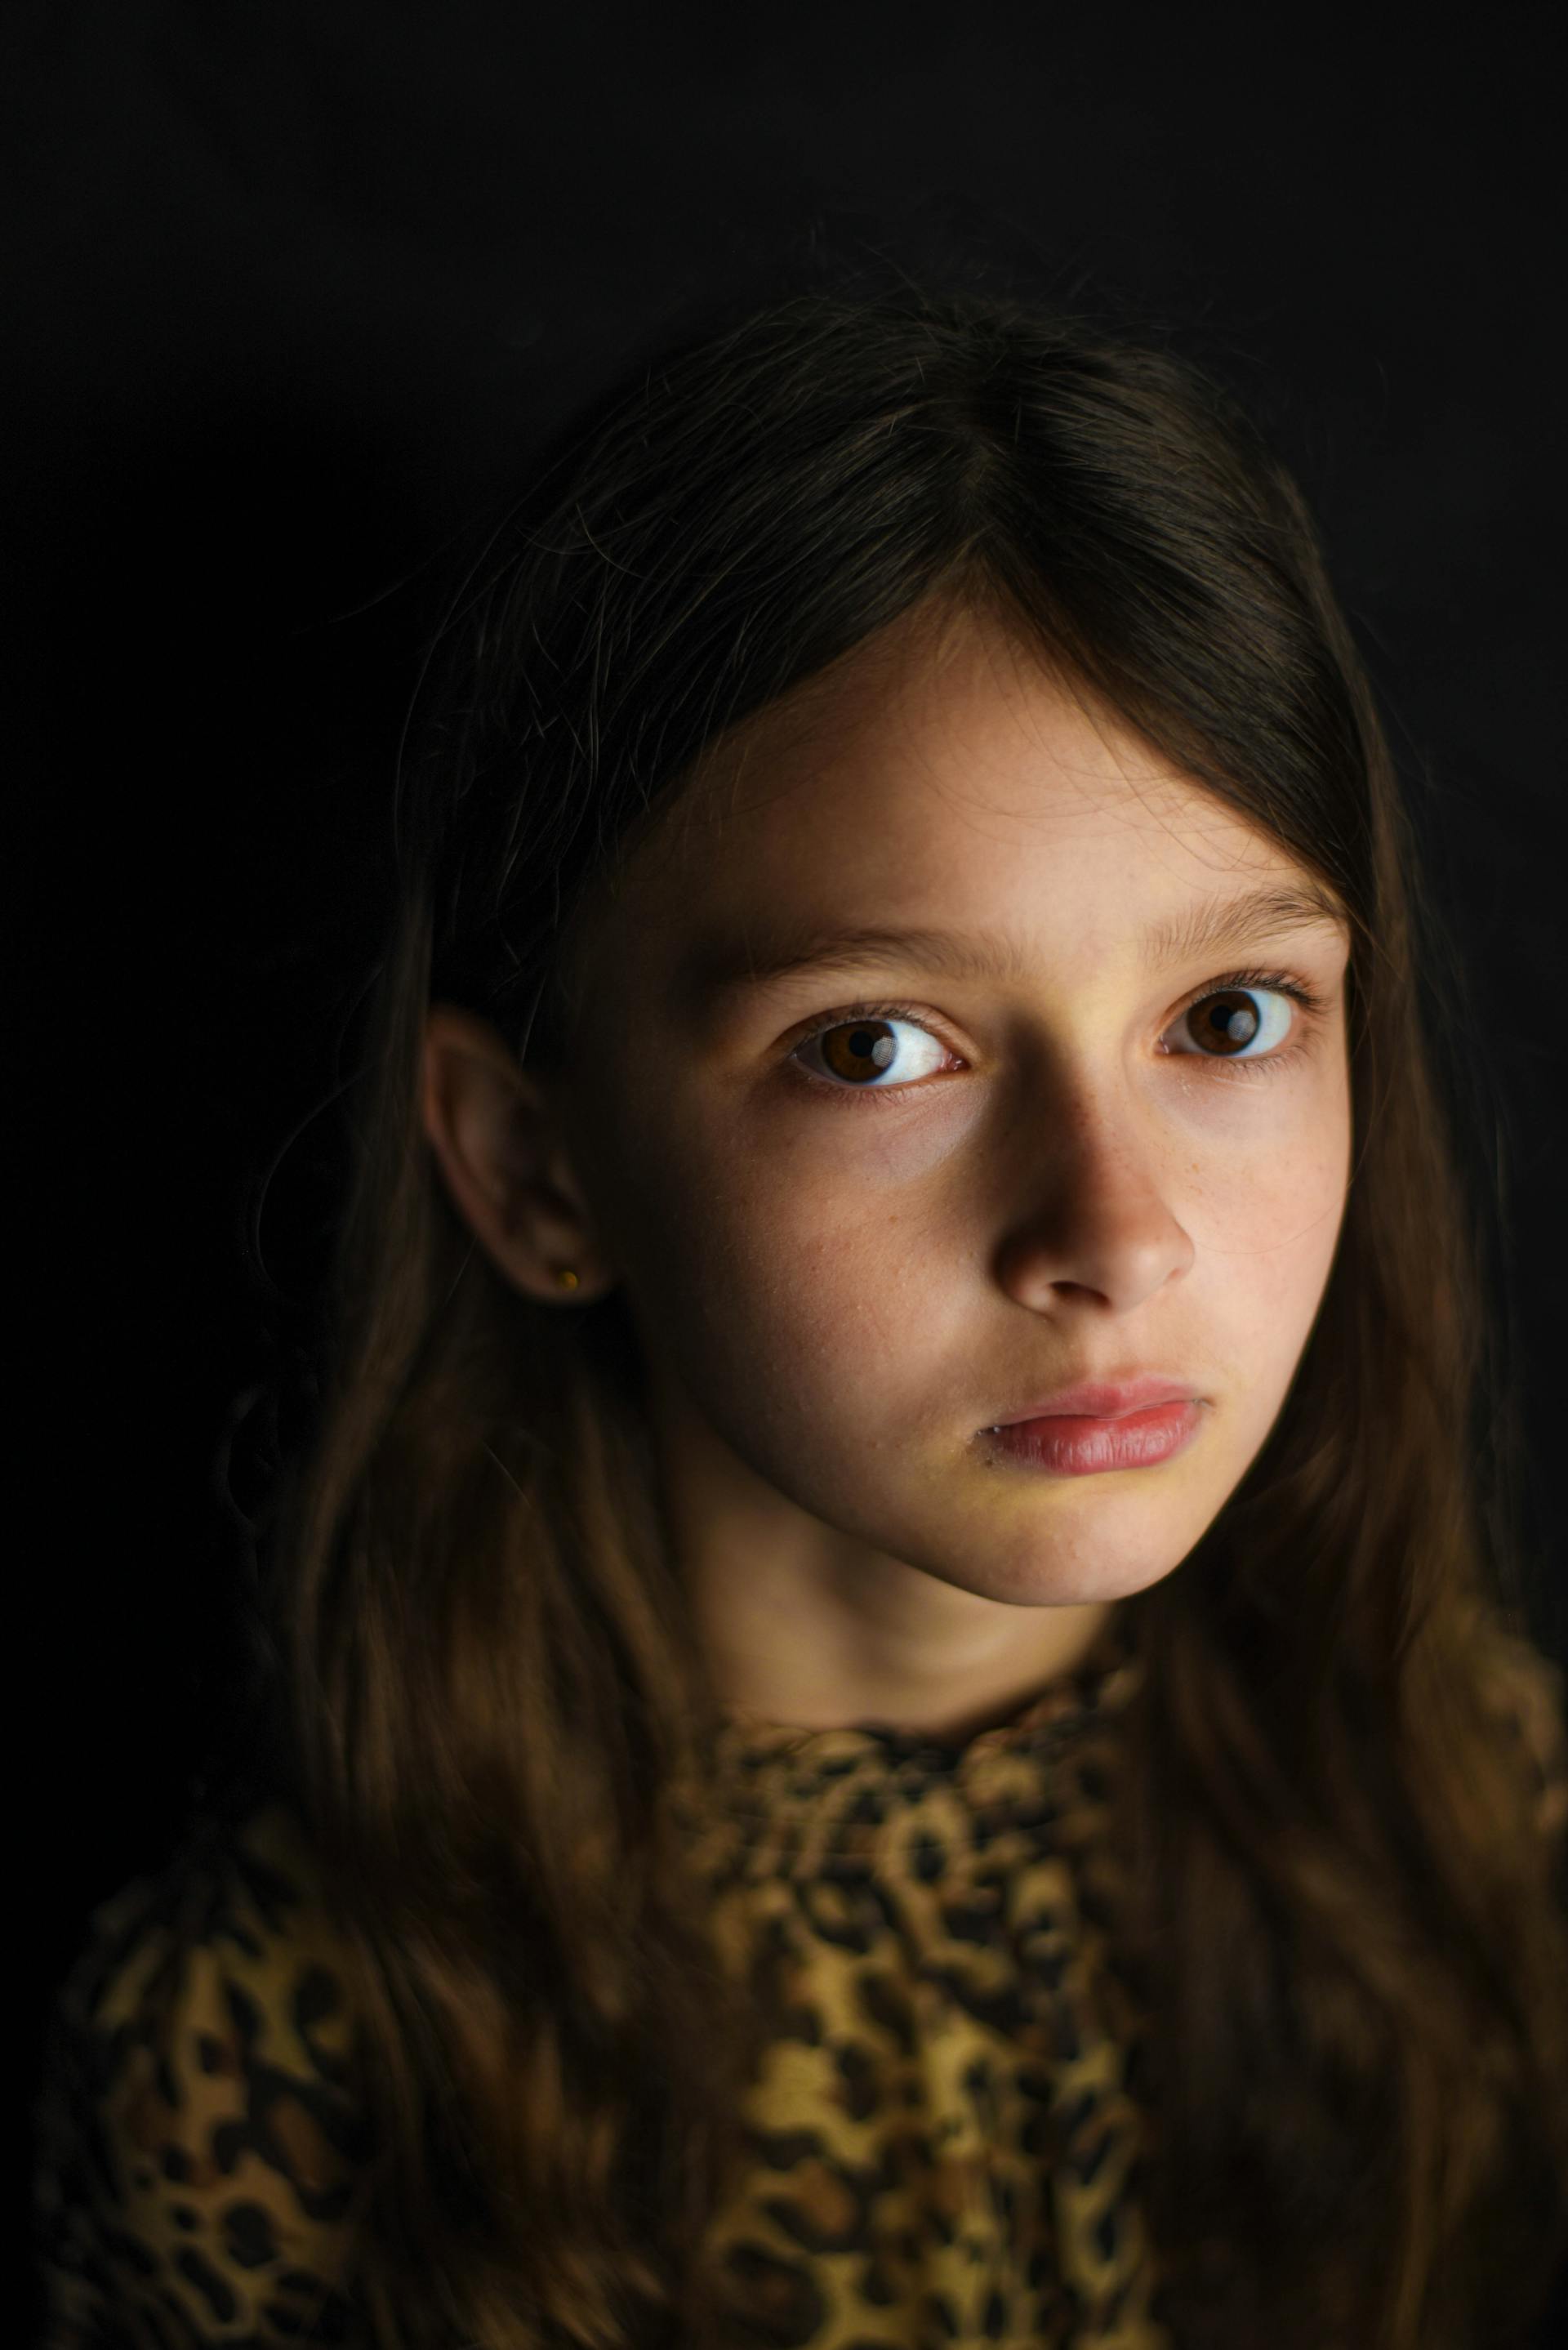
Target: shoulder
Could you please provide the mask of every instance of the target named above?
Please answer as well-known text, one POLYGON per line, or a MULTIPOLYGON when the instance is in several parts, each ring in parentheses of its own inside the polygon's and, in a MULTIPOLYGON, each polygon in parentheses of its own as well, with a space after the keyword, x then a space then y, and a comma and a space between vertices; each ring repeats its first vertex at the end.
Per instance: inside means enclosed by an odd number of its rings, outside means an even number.
POLYGON ((327 1916, 302 1827, 286 1806, 267 1804, 233 1825, 200 1825, 166 1868, 127 1885, 99 1907, 50 2016, 38 2107, 35 2223, 50 2317, 44 2350, 84 2350, 102 2343, 349 2341, 353 2332, 345 2293, 361 2168, 369 2151, 354 2078, 354 2033, 344 1948, 327 1916))

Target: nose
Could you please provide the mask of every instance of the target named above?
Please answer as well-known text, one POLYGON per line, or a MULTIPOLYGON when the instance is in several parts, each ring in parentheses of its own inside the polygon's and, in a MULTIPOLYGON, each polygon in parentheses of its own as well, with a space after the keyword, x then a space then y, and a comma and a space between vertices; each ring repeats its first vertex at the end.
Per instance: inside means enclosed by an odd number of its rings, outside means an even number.
POLYGON ((1023 1213, 1012 1219, 995 1251, 995 1275, 1014 1300, 1038 1312, 1064 1293, 1085 1294, 1117 1315, 1133 1311, 1168 1283, 1183 1276, 1194 1260, 1194 1243, 1168 1197, 1163 1168, 1135 1118, 1103 1110, 1085 1115, 1080 1109, 1068 1128, 1059 1125, 1044 1144, 1044 1166, 1037 1136, 1032 1156, 1030 1198, 1023 1213))

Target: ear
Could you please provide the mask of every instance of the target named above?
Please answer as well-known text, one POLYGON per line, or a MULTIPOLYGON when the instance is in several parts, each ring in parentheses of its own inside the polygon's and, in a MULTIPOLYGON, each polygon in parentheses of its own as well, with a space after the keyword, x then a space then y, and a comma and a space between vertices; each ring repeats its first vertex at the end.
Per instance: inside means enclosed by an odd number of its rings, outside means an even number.
POLYGON ((476 1014, 452 1005, 432 1004, 426 1019, 421 1084, 421 1119, 452 1201, 500 1271, 524 1295, 555 1303, 592 1301, 613 1285, 617 1274, 605 1260, 584 1195, 568 1159, 545 1084, 524 1069, 498 1029, 476 1014), (576 1285, 563 1285, 556 1274, 562 1267, 576 1271, 576 1285))

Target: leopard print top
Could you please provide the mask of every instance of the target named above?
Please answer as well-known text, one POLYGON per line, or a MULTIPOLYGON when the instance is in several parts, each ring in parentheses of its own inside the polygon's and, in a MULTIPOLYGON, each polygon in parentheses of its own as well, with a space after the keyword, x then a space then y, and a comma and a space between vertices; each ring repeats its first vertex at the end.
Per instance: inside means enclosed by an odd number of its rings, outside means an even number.
MULTIPOLYGON (((724 1802, 693 1815, 728 1963, 782 1970, 788 2029, 772 2043, 747 2114, 753 2158, 715 2219, 715 2244, 742 2340, 787 2350, 1171 2350, 1140 2205, 1148 2127, 1139 2092, 1145 2016, 1113 1957, 1118 1870, 1101 1832, 1116 1766, 1116 1715, 1142 1672, 1116 1610, 1090 1656, 1006 1723, 957 1745, 874 1726, 811 1731, 727 1721, 716 1756, 724 1802)), ((352 2034, 339 1953, 300 1827, 275 1804, 228 1832, 197 1835, 164 1872, 135 1881, 102 1905, 57 2003, 41 2101, 36 2220, 51 2315, 42 2350, 273 2350, 302 2341, 369 2345, 354 2292, 357 2177, 369 2149, 353 2092, 352 2034)), ((1548 1665, 1523 1690, 1532 1746, 1542 1762, 1542 1821, 1560 1833, 1568 1811, 1560 1676, 1548 1665)))

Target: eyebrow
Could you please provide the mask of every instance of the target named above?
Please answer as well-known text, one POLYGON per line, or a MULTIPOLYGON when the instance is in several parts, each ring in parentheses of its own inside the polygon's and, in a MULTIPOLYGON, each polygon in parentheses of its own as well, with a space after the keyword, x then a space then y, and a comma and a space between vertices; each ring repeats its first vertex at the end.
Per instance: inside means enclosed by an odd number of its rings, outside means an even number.
MULTIPOLYGON (((988 931, 962 935, 933 929, 862 925, 831 931, 786 928, 744 941, 709 941, 687 960, 681 980, 688 995, 702 1001, 769 986, 808 971, 829 967, 903 968, 916 962, 957 980, 996 978, 1020 983, 1028 977, 1028 961, 1021 941, 1007 933, 988 931)), ((1158 969, 1295 931, 1328 927, 1348 932, 1350 918, 1330 890, 1311 879, 1240 897, 1221 895, 1205 900, 1184 914, 1147 924, 1137 933, 1137 952, 1144 968, 1158 969)))

